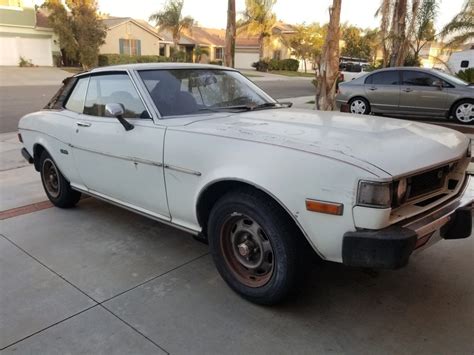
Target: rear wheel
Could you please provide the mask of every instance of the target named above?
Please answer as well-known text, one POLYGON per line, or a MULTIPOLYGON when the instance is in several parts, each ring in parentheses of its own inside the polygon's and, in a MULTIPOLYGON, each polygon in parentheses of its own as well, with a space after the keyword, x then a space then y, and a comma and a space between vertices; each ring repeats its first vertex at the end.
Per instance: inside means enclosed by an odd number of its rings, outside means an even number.
POLYGON ((354 114, 369 114, 370 112, 370 106, 369 102, 365 99, 360 97, 352 98, 349 102, 349 111, 354 114))
POLYGON ((69 183, 60 172, 51 156, 45 151, 43 151, 40 157, 40 173, 44 189, 48 198, 55 206, 63 208, 69 208, 75 206, 80 199, 81 193, 76 191, 71 188, 69 183))
POLYGON ((457 103, 453 109, 453 117, 459 122, 463 124, 473 124, 474 122, 474 100, 468 99, 464 100, 462 100, 458 103, 457 103))
POLYGON ((289 296, 298 284, 297 280, 299 264, 303 257, 297 254, 299 237, 299 232, 281 209, 275 202, 259 191, 247 190, 239 190, 227 194, 216 203, 211 212, 209 220, 209 243, 212 256, 219 273, 230 287, 241 296, 253 302, 261 304, 275 304, 282 301, 289 296))

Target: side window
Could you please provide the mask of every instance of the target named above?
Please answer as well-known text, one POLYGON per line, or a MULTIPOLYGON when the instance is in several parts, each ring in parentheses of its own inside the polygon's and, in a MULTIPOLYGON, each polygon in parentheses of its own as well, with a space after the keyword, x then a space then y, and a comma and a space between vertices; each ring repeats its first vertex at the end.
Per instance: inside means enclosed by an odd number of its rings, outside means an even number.
POLYGON ((434 86, 435 82, 441 80, 437 78, 436 77, 426 73, 417 71, 403 71, 403 85, 418 86, 423 86, 427 87, 434 86))
POLYGON ((118 103, 124 105, 124 118, 150 118, 136 90, 127 74, 108 74, 92 76, 90 78, 84 109, 85 114, 94 116, 105 117, 105 105, 109 103, 118 103))
POLYGON ((367 84, 378 85, 399 85, 399 75, 398 71, 384 71, 382 72, 374 73, 367 78, 365 83, 367 84))
POLYGON ((84 102, 87 89, 87 84, 90 77, 85 77, 79 79, 76 84, 65 105, 65 109, 78 113, 82 113, 84 106, 84 102))
POLYGON ((469 66, 469 61, 467 60, 462 60, 460 66, 462 68, 468 68, 469 66))

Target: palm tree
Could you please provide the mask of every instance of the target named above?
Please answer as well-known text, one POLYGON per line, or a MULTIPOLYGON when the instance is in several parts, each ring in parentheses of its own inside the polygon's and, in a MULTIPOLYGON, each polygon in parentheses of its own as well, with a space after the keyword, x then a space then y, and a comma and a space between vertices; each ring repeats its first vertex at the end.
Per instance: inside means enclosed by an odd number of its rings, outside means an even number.
POLYGON ((444 27, 441 33, 443 37, 452 36, 446 44, 446 47, 455 47, 460 45, 470 40, 474 39, 474 0, 466 0, 461 11, 444 27))
POLYGON ((407 0, 396 0, 393 8, 391 28, 392 45, 390 59, 390 65, 391 67, 404 65, 403 64, 406 54, 404 49, 404 45, 406 40, 406 28, 407 12, 408 4, 407 0))
POLYGON ((316 81, 316 109, 327 111, 333 110, 336 108, 335 97, 337 81, 339 76, 339 51, 340 29, 340 22, 341 4, 342 0, 333 0, 333 3, 329 10, 330 15, 330 19, 320 64, 316 81))
POLYGON ((235 50, 236 28, 236 19, 235 0, 228 0, 227 29, 226 27, 225 53, 224 52, 225 65, 229 67, 234 67, 235 63, 235 50))
POLYGON ((240 33, 244 32, 251 35, 258 35, 259 51, 259 56, 262 60, 264 56, 264 49, 265 41, 269 39, 273 34, 273 30, 277 22, 276 17, 272 10, 272 9, 277 0, 245 0, 246 8, 243 14, 243 19, 239 26, 239 31, 240 33))
POLYGON ((182 11, 184 3, 184 0, 168 0, 163 9, 151 15, 149 18, 150 21, 154 21, 159 28, 163 30, 169 30, 172 34, 173 42, 176 53, 181 34, 184 29, 190 30, 194 24, 194 19, 188 16, 184 17, 182 15, 182 11))
POLYGON ((381 16, 380 35, 381 40, 382 44, 383 60, 383 67, 387 66, 389 58, 389 50, 388 46, 390 21, 390 16, 392 9, 392 0, 383 0, 381 5, 375 14, 376 17, 381 16))

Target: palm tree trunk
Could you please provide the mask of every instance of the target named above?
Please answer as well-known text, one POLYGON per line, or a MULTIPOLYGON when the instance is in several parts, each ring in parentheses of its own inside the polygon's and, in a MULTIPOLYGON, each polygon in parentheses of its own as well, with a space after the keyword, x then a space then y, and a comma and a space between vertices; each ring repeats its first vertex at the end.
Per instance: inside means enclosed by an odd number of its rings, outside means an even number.
POLYGON ((391 32, 391 36, 393 37, 390 64, 391 67, 398 66, 402 65, 406 56, 404 45, 406 38, 406 26, 407 4, 407 0, 396 0, 395 6, 393 12, 391 32))
POLYGON ((329 11, 330 13, 330 18, 322 56, 318 75, 316 78, 317 82, 316 95, 316 108, 320 110, 328 111, 336 109, 335 97, 337 81, 339 74, 339 50, 340 28, 340 22, 341 4, 342 0, 333 0, 333 4, 329 11))
POLYGON ((235 52, 236 30, 236 19, 235 0, 228 0, 228 5, 227 24, 225 46, 225 50, 224 57, 225 65, 229 67, 235 67, 235 52))
POLYGON ((390 19, 389 19, 391 7, 391 0, 382 0, 382 4, 378 11, 381 15, 380 35, 382 44, 383 60, 383 67, 386 67, 389 59, 389 53, 387 44, 389 31, 390 19))

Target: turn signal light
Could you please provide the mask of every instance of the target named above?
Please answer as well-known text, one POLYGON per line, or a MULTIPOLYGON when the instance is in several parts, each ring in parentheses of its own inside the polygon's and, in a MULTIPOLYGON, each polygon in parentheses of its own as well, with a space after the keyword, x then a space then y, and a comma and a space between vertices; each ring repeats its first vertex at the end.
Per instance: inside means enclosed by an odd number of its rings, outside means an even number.
POLYGON ((336 215, 342 215, 343 213, 343 205, 344 204, 331 202, 315 200, 311 199, 306 199, 305 204, 306 202, 306 209, 309 211, 322 213, 336 215))

